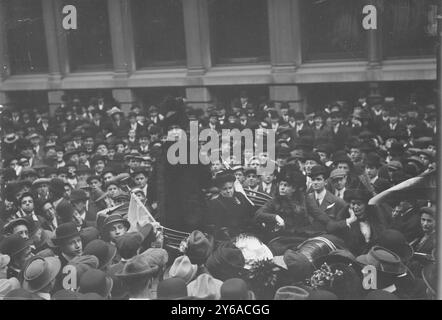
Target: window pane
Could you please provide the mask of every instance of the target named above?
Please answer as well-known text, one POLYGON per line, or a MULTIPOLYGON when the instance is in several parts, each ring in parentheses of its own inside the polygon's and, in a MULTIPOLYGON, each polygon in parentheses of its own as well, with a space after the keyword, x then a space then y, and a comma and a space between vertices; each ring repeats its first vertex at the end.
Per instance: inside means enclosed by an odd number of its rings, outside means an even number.
POLYGON ((436 18, 437 12, 437 6, 435 1, 431 0, 391 0, 382 2, 383 6, 380 8, 383 13, 383 29, 384 53, 386 57, 410 56, 429 55, 435 53, 437 22, 436 18))
POLYGON ((48 63, 46 43, 43 21, 41 1, 35 0, 10 0, 5 2, 7 38, 7 42, 9 53, 11 74, 40 73, 48 72, 48 63))
POLYGON ((212 35, 212 44, 215 61, 218 63, 254 63, 269 60, 269 33, 267 7, 267 0, 209 0, 210 8, 209 6, 212 35))
POLYGON ((140 68, 152 66, 179 65, 186 66, 186 55, 182 0, 136 0, 132 2, 134 31, 137 65, 140 68))
POLYGON ((366 33, 362 26, 362 10, 364 2, 360 0, 343 0, 323 1, 301 0, 301 19, 303 38, 303 53, 306 60, 312 60, 319 59, 323 60, 344 59, 359 59, 365 57, 366 39, 366 33))
POLYGON ((107 0, 65 0, 65 5, 74 5, 77 10, 77 30, 68 30, 68 46, 71 71, 93 69, 97 70, 104 69, 112 69, 112 55, 108 15, 107 0))

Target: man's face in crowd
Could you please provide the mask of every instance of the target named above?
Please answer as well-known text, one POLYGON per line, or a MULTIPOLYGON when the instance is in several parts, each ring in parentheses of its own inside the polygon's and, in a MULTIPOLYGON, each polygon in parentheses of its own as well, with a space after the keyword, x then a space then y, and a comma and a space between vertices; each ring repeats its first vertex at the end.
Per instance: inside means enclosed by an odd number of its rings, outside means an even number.
POLYGON ((434 231, 435 225, 435 219, 430 215, 426 213, 423 213, 421 216, 421 223, 422 229, 424 233, 428 234, 434 231))
POLYGON ((125 148, 124 144, 120 144, 122 143, 116 145, 116 152, 121 154, 124 153, 125 149, 125 148))
POLYGON ((140 145, 145 146, 147 146, 149 143, 149 138, 147 137, 141 137, 139 140, 140 145))
POLYGON ((87 137, 84 142, 84 146, 88 149, 92 149, 94 145, 94 139, 91 137, 87 137))
POLYGON ((42 208, 45 215, 47 217, 51 219, 55 218, 56 214, 56 213, 55 209, 51 203, 48 202, 44 204, 42 208))
POLYGON ((22 150, 21 155, 27 158, 32 158, 34 154, 33 155, 33 151, 31 147, 26 147, 26 148, 22 150))
POLYGON ((13 230, 13 234, 18 234, 23 238, 27 240, 29 239, 29 231, 27 226, 23 224, 15 226, 13 230))
POLYGON ((123 223, 119 222, 115 222, 110 228, 110 229, 109 233, 111 240, 116 241, 118 237, 122 236, 123 235, 127 232, 127 228, 125 227, 123 223))
POLYGON ((46 196, 49 192, 49 188, 48 184, 43 184, 39 185, 39 186, 37 190, 37 193, 42 196, 46 196))
POLYGON ((323 121, 322 117, 315 117, 314 120, 314 122, 317 127, 322 126, 323 122, 323 121))
POLYGON ((262 181, 267 184, 268 184, 272 183, 274 179, 274 175, 272 171, 272 173, 264 172, 263 173, 261 177, 262 181))
POLYGON ((25 213, 29 213, 33 212, 34 208, 34 201, 32 197, 28 196, 27 196, 21 199, 21 208, 25 213))
POLYGON ((319 164, 314 160, 308 159, 310 160, 306 160, 304 165, 304 169, 307 175, 309 175, 311 173, 311 169, 315 166, 319 164))
POLYGON ((245 179, 244 172, 241 170, 236 170, 234 174, 236 179, 242 184, 244 183, 245 179))
POLYGON ((58 151, 56 152, 57 160, 58 162, 62 162, 63 160, 63 155, 64 155, 63 151, 58 151))
POLYGON ((357 162, 361 160, 362 156, 360 149, 356 148, 351 148, 350 153, 350 157, 352 162, 357 162))
POLYGON ((324 152, 318 152, 320 151, 317 152, 320 158, 321 162, 326 163, 328 161, 328 157, 326 153, 324 152))
POLYGON ((378 168, 377 168, 373 166, 366 166, 365 171, 368 177, 371 179, 375 178, 378 174, 378 168))
POLYGON ((351 200, 350 203, 350 208, 354 211, 355 215, 358 219, 362 219, 365 218, 366 210, 366 205, 363 201, 359 200, 351 200))
POLYGON ((257 168, 259 168, 261 164, 259 159, 254 159, 250 162, 249 166, 254 169, 257 170, 259 169, 257 168))
POLYGON ((78 156, 79 160, 80 161, 78 162, 83 164, 87 162, 88 158, 88 157, 87 153, 83 152, 81 152, 81 154, 80 152, 78 156))
POLYGON ((140 166, 140 162, 139 160, 134 158, 130 158, 128 164, 128 165, 130 168, 134 168, 140 166))
POLYGON ((231 182, 227 182, 223 184, 220 189, 220 195, 223 197, 229 198, 233 197, 234 191, 234 184, 231 182))
POLYGON ((143 204, 146 199, 146 197, 143 192, 137 191, 136 193, 135 191, 135 195, 139 200, 140 198, 141 203, 142 202, 143 204))
POLYGON ((135 140, 136 135, 136 131, 134 130, 129 130, 128 135, 129 139, 133 140, 134 138, 135 140))
POLYGON ((109 147, 107 156, 109 160, 113 160, 115 155, 116 151, 114 148, 110 148, 109 147))
POLYGON ((340 190, 342 190, 346 185, 347 181, 347 177, 345 176, 343 177, 338 177, 332 180, 332 183, 335 189, 340 190))
POLYGON ((105 166, 104 161, 102 160, 98 160, 95 164, 94 168, 97 173, 102 172, 105 166))
POLYGON ((115 185, 109 185, 107 189, 107 191, 110 197, 116 197, 119 193, 119 188, 115 185))
POLYGON ((342 118, 338 116, 333 116, 331 119, 331 124, 334 126, 341 122, 342 120, 342 118))
POLYGON ((65 173, 60 173, 59 175, 58 173, 58 178, 59 178, 65 182, 67 182, 67 174, 65 173))
POLYGON ((215 173, 223 169, 223 166, 221 162, 219 161, 214 161, 212 164, 211 169, 213 174, 214 173, 215 173))
POLYGON ((81 256, 83 250, 82 249, 82 242, 81 237, 77 236, 62 244, 61 249, 63 253, 70 257, 81 256))
POLYGON ((102 185, 101 181, 97 179, 92 179, 90 182, 91 187, 95 189, 101 189, 102 185))
POLYGON ((428 167, 429 163, 430 165, 430 160, 427 155, 423 154, 420 154, 419 157, 420 159, 423 163, 425 167, 428 167))
POLYGON ((76 202, 72 202, 73 207, 80 213, 82 213, 86 208, 86 201, 74 201, 76 202))
POLYGON ((350 170, 350 168, 348 163, 340 162, 342 163, 338 163, 336 167, 338 169, 344 170, 347 174, 350 170))
POLYGON ((399 118, 397 115, 390 115, 389 118, 390 123, 395 124, 398 122, 399 118))
POLYGON ((144 188, 146 185, 148 181, 148 180, 145 174, 143 173, 139 173, 135 175, 134 180, 136 186, 142 188, 144 188))
POLYGON ((33 146, 36 147, 40 144, 40 139, 39 137, 35 137, 30 140, 30 141, 33 146))
POLYGON ((314 176, 312 179, 312 187, 314 191, 319 192, 323 191, 325 187, 326 181, 323 175, 317 175, 319 176, 314 176))
POLYGON ((253 173, 250 173, 246 175, 246 181, 248 185, 248 186, 253 188, 257 186, 259 182, 257 174, 253 173))
POLYGON ((114 174, 111 172, 106 172, 103 177, 103 179, 105 183, 109 181, 114 178, 114 174))
POLYGON ((108 149, 106 145, 102 144, 98 146, 96 151, 97 153, 98 154, 102 156, 106 156, 108 153, 108 149))

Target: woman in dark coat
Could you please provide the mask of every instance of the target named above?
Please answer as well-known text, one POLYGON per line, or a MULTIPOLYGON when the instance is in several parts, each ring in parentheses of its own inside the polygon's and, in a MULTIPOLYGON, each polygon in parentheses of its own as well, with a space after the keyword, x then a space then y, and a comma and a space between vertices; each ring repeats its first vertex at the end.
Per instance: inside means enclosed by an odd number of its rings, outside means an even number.
POLYGON ((248 232, 252 231, 253 217, 254 207, 244 195, 234 190, 234 183, 236 179, 232 173, 228 172, 222 172, 217 175, 215 179, 215 185, 220 189, 220 195, 214 199, 208 201, 208 212, 205 223, 207 231, 215 236, 215 239, 220 240, 228 240, 244 232, 248 232))
POLYGON ((289 166, 277 177, 279 181, 277 195, 256 212, 255 217, 256 222, 260 224, 264 224, 267 230, 272 230, 282 235, 305 235, 310 226, 311 226, 306 206, 305 195, 306 177, 300 171, 293 167, 289 166))

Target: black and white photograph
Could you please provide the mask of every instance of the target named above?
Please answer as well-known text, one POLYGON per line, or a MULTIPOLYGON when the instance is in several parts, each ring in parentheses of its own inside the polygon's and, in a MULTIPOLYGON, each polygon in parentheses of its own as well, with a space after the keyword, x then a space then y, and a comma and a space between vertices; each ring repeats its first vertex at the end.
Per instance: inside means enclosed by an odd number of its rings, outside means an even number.
POLYGON ((438 258, 442 251, 442 220, 437 216, 442 204, 440 185, 442 81, 442 0, 0 0, 0 300, 158 300, 174 300, 162 309, 168 318, 209 318, 218 315, 246 315, 272 317, 277 311, 271 300, 442 300, 441 266, 438 258))

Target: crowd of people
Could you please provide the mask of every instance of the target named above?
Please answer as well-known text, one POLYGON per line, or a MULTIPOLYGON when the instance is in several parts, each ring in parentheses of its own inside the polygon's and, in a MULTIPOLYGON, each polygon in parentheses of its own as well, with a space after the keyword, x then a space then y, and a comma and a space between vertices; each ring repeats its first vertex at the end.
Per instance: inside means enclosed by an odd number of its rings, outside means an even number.
POLYGON ((0 276, 0 299, 102 299, 227 299, 242 300, 265 299, 287 300, 346 299, 435 299, 436 259, 436 219, 435 198, 417 193, 415 197, 391 197, 375 204, 368 202, 375 196, 414 177, 433 173, 436 169, 436 105, 376 96, 352 101, 338 101, 300 111, 285 103, 266 101, 255 103, 244 92, 229 105, 217 104, 203 111, 187 105, 183 98, 167 97, 161 104, 148 106, 134 104, 126 114, 116 101, 68 99, 49 115, 49 110, 9 107, 1 111, 0 276), (276 137, 275 156, 272 160, 268 151, 258 154, 241 143, 243 159, 219 157, 208 165, 170 164, 165 154, 179 136, 170 133, 188 129, 191 120, 198 121, 200 129, 252 129, 264 136, 273 129, 276 137), (129 217, 134 197, 156 221, 151 223, 131 223, 129 217), (367 281, 366 265, 374 266, 376 283, 367 281), (259 170, 274 161, 275 171, 259 170))

